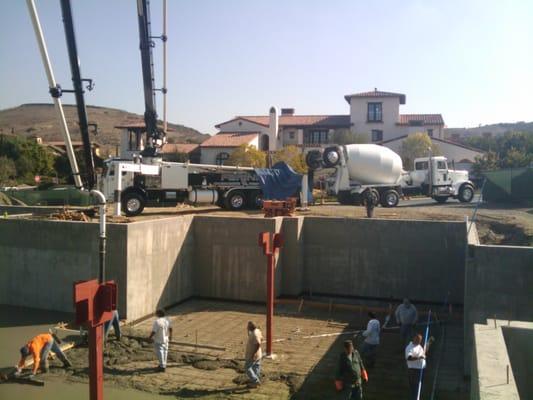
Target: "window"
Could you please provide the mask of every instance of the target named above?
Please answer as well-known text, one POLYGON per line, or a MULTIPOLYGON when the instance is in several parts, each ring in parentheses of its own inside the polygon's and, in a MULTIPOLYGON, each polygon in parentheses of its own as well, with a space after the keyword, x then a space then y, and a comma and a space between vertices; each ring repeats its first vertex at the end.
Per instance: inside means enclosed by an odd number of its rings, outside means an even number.
POLYGON ((326 130, 316 130, 312 131, 309 131, 305 133, 305 144, 325 144, 329 143, 328 131, 326 130))
POLYGON ((295 138, 295 133, 294 131, 290 131, 289 134, 289 139, 294 140, 295 138))
POLYGON ((415 170, 427 170, 429 166, 428 163, 428 161, 420 161, 415 163, 415 170))
POLYGON ((229 158, 229 154, 226 152, 220 152, 222 153, 218 153, 216 157, 216 165, 223 165, 225 161, 229 158))
POLYGON ((368 110, 367 121, 370 122, 382 122, 382 103, 368 103, 368 110))
POLYGON ((441 169, 445 170, 447 169, 447 165, 445 161, 437 161, 437 169, 441 169))
POLYGON ((259 150, 264 151, 269 151, 269 142, 270 140, 268 135, 264 134, 260 137, 259 150))
POLYGON ((428 128, 427 133, 429 137, 433 137, 433 129, 429 129, 428 128))
POLYGON ((372 137, 372 142, 378 142, 383 140, 383 131, 381 130, 373 130, 371 131, 372 137))

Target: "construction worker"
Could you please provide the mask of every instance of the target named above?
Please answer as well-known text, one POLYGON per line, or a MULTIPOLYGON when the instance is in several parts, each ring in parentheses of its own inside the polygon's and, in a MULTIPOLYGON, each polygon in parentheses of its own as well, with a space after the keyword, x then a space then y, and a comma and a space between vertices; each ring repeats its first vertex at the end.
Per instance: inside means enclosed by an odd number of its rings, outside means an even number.
POLYGON ((49 333, 45 333, 36 336, 30 340, 27 344, 20 349, 21 358, 17 366, 17 375, 20 375, 25 364, 26 358, 31 355, 33 358, 33 365, 31 377, 37 374, 40 366, 42 372, 49 372, 48 355, 50 351, 54 352, 58 358, 62 361, 65 368, 68 368, 72 366, 70 362, 65 355, 59 346, 61 342, 57 336, 49 333))
POLYGON ((371 218, 373 217, 374 209, 377 205, 378 203, 378 195, 377 191, 373 190, 366 190, 364 194, 363 200, 364 206, 365 204, 367 214, 367 218, 371 218))
POLYGON ((402 345, 405 346, 411 339, 414 331, 414 327, 418 319, 418 315, 415 306, 411 304, 410 300, 407 298, 403 298, 403 303, 398 306, 395 312, 395 317, 397 322, 400 326, 400 332, 402 339, 402 345))
POLYGON ((359 354, 355 349, 351 340, 346 340, 344 343, 344 348, 342 353, 340 354, 336 373, 336 380, 337 388, 340 389, 341 398, 347 400, 363 400, 363 394, 362 385, 363 379, 363 375, 366 376, 362 359, 359 354))
POLYGON ((159 364, 157 370, 159 372, 165 372, 166 370, 168 351, 169 343, 172 339, 172 328, 169 320, 165 316, 164 310, 160 309, 156 311, 157 319, 154 321, 151 334, 149 336, 149 340, 153 340, 154 344, 154 351, 158 359, 159 364))
POLYGON ((245 366, 246 374, 250 380, 248 387, 254 388, 260 385, 261 367, 262 351, 261 346, 261 342, 263 338, 261 330, 250 320, 247 325, 247 331, 248 337, 245 354, 245 366))
POLYGON ((366 330, 361 333, 364 338, 365 338, 361 346, 361 355, 363 358, 365 365, 369 368, 373 367, 375 363, 377 348, 380 342, 380 329, 381 331, 380 323, 376 316, 373 312, 369 312, 368 315, 369 319, 366 330))
POLYGON ((112 325, 115 335, 116 339, 119 340, 121 339, 121 335, 120 322, 119 315, 117 310, 114 310, 112 319, 104 323, 104 339, 106 340, 112 325))
POLYGON ((422 335, 416 333, 413 337, 411 342, 405 347, 405 358, 407 363, 408 373, 408 379, 410 394, 409 399, 418 400, 418 386, 422 383, 423 375, 422 371, 426 366, 426 356, 428 348, 425 348, 421 345, 422 341, 422 335))

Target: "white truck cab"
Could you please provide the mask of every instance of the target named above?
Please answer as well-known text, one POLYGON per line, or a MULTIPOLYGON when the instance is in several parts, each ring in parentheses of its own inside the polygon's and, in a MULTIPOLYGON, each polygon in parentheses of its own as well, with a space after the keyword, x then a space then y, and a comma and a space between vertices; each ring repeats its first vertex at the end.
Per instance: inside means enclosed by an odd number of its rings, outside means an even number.
POLYGON ((415 192, 419 190, 423 193, 433 198, 438 202, 443 203, 447 201, 449 197, 457 199, 462 202, 471 202, 474 196, 474 185, 469 179, 468 171, 462 170, 454 170, 448 169, 447 158, 442 156, 428 157, 416 158, 414 162, 414 171, 405 172, 402 176, 402 191, 407 194, 415 192))

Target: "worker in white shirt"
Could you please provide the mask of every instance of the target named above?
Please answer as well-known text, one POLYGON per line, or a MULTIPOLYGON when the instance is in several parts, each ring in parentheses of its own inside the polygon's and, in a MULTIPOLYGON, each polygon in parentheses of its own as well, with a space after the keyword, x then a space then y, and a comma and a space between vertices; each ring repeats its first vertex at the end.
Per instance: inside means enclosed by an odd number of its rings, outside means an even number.
POLYGON ((159 365, 157 370, 160 372, 165 372, 167 363, 168 349, 169 343, 172 339, 172 328, 169 320, 165 316, 164 310, 160 309, 155 312, 158 318, 153 322, 152 331, 149 337, 149 341, 153 339, 154 345, 154 351, 158 359, 159 365))
POLYGON ((370 368, 374 366, 377 350, 377 348, 380 342, 380 332, 381 328, 380 323, 373 312, 369 312, 368 315, 369 319, 366 330, 362 332, 362 336, 365 338, 361 346, 360 352, 366 367, 370 368))
POLYGON ((422 341, 422 335, 419 334, 415 334, 411 342, 405 347, 405 357, 407 364, 410 395, 409 399, 417 400, 419 382, 423 377, 422 371, 426 366, 426 355, 429 348, 425 348, 421 345, 422 341))

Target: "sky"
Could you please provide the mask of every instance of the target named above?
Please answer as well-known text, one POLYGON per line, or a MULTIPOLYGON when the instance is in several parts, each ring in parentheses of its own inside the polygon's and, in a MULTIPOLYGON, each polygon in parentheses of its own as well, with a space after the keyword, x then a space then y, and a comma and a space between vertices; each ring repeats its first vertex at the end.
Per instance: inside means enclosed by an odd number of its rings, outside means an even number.
MULTIPOLYGON (((295 108, 297 114, 350 114, 344 95, 375 89, 407 94, 407 104, 401 107, 400 113, 441 113, 448 127, 467 127, 500 122, 533 121, 533 1, 527 0, 401 0, 364 1, 356 0, 168 0, 168 120, 212 134, 216 132, 214 125, 238 115, 266 115, 270 106, 295 108)), ((142 114, 144 110, 136 7, 135 0, 72 0, 73 11, 82 75, 95 81, 94 91, 86 93, 86 104, 117 108, 142 114)), ((52 102, 25 0, 2 0, 0 18, 0 109, 36 102, 52 102)), ((59 0, 36 0, 37 6, 56 79, 66 90, 72 86, 59 0)), ((152 35, 160 35, 162 26, 162 0, 151 0, 152 35)), ((157 85, 162 86, 162 44, 158 41, 154 52, 157 85)), ((74 103, 74 95, 64 94, 63 103, 74 103)), ((162 97, 157 95, 158 115, 162 116, 162 97)))

